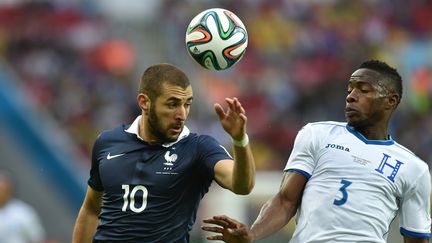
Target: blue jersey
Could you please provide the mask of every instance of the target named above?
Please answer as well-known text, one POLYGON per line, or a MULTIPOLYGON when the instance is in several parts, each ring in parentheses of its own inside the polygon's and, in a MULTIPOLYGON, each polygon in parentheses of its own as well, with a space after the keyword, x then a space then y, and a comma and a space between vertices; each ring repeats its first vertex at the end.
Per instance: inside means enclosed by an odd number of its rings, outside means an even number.
POLYGON ((139 138, 138 131, 139 116, 131 126, 119 126, 112 130, 104 132, 97 138, 93 150, 90 178, 88 182, 89 186, 98 191, 103 191, 103 203, 99 219, 99 225, 93 240, 100 242, 189 242, 189 233, 195 220, 199 202, 207 191, 214 178, 214 166, 218 161, 232 158, 225 149, 213 137, 191 133, 185 126, 176 142, 169 144, 151 145, 139 138))

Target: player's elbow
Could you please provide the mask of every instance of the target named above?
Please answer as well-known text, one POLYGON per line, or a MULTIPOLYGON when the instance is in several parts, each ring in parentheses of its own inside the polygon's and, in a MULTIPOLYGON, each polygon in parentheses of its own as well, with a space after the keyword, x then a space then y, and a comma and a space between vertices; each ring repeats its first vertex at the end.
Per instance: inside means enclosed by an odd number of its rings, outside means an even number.
POLYGON ((240 195, 246 195, 251 194, 249 193, 253 190, 238 190, 240 191, 235 191, 235 194, 240 195))
POLYGON ((251 190, 233 190, 234 193, 238 195, 246 195, 250 194, 251 190))
POLYGON ((234 189, 232 190, 235 194, 240 195, 247 195, 251 193, 254 187, 255 182, 253 182, 249 183, 250 184, 234 187, 234 189))

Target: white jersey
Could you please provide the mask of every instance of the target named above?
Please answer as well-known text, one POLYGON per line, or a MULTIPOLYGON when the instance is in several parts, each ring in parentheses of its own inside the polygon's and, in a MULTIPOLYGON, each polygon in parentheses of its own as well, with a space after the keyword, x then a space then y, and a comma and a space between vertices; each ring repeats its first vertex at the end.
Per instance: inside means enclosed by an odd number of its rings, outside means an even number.
POLYGON ((386 242, 390 224, 399 212, 400 220, 400 230, 402 234, 413 237, 422 238, 430 237, 431 220, 430 215, 430 194, 431 186, 429 169, 426 163, 417 157, 411 152, 391 139, 387 140, 368 140, 363 136, 345 123, 333 122, 321 122, 307 124, 297 135, 292 152, 284 170, 293 170, 305 175, 308 179, 303 195, 301 205, 297 213, 297 225, 290 243, 333 242, 386 242))
POLYGON ((40 243, 45 242, 45 233, 44 229, 36 212, 31 206, 20 200, 16 199, 11 199, 7 204, 0 208, 0 243, 26 243, 30 242, 35 243, 40 243))

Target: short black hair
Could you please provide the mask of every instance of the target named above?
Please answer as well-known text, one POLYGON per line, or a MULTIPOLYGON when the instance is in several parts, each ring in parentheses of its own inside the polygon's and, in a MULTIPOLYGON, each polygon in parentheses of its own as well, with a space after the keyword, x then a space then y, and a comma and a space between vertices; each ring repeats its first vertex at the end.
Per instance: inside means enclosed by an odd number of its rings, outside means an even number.
POLYGON ((171 64, 165 63, 159 63, 161 64, 156 64, 149 67, 145 70, 141 78, 139 88, 139 93, 146 93, 152 101, 162 94, 162 87, 165 82, 172 85, 179 86, 185 89, 190 85, 190 81, 184 72, 177 67, 171 64))
POLYGON ((363 68, 373 70, 379 73, 383 76, 383 81, 385 81, 385 85, 391 85, 394 91, 395 90, 399 95, 401 100, 402 96, 403 90, 402 82, 402 79, 400 75, 397 70, 386 63, 382 61, 376 60, 368 60, 364 62, 359 66, 359 69, 363 68))

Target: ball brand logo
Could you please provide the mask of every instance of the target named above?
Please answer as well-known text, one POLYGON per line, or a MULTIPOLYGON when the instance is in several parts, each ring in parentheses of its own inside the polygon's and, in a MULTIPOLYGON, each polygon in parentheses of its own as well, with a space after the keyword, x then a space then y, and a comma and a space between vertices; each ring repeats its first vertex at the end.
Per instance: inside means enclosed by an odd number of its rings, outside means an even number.
POLYGON ((170 156, 170 151, 167 151, 164 156, 164 157, 166 161, 166 162, 163 164, 168 166, 172 166, 175 164, 173 164, 177 159, 177 154, 171 154, 170 156))

